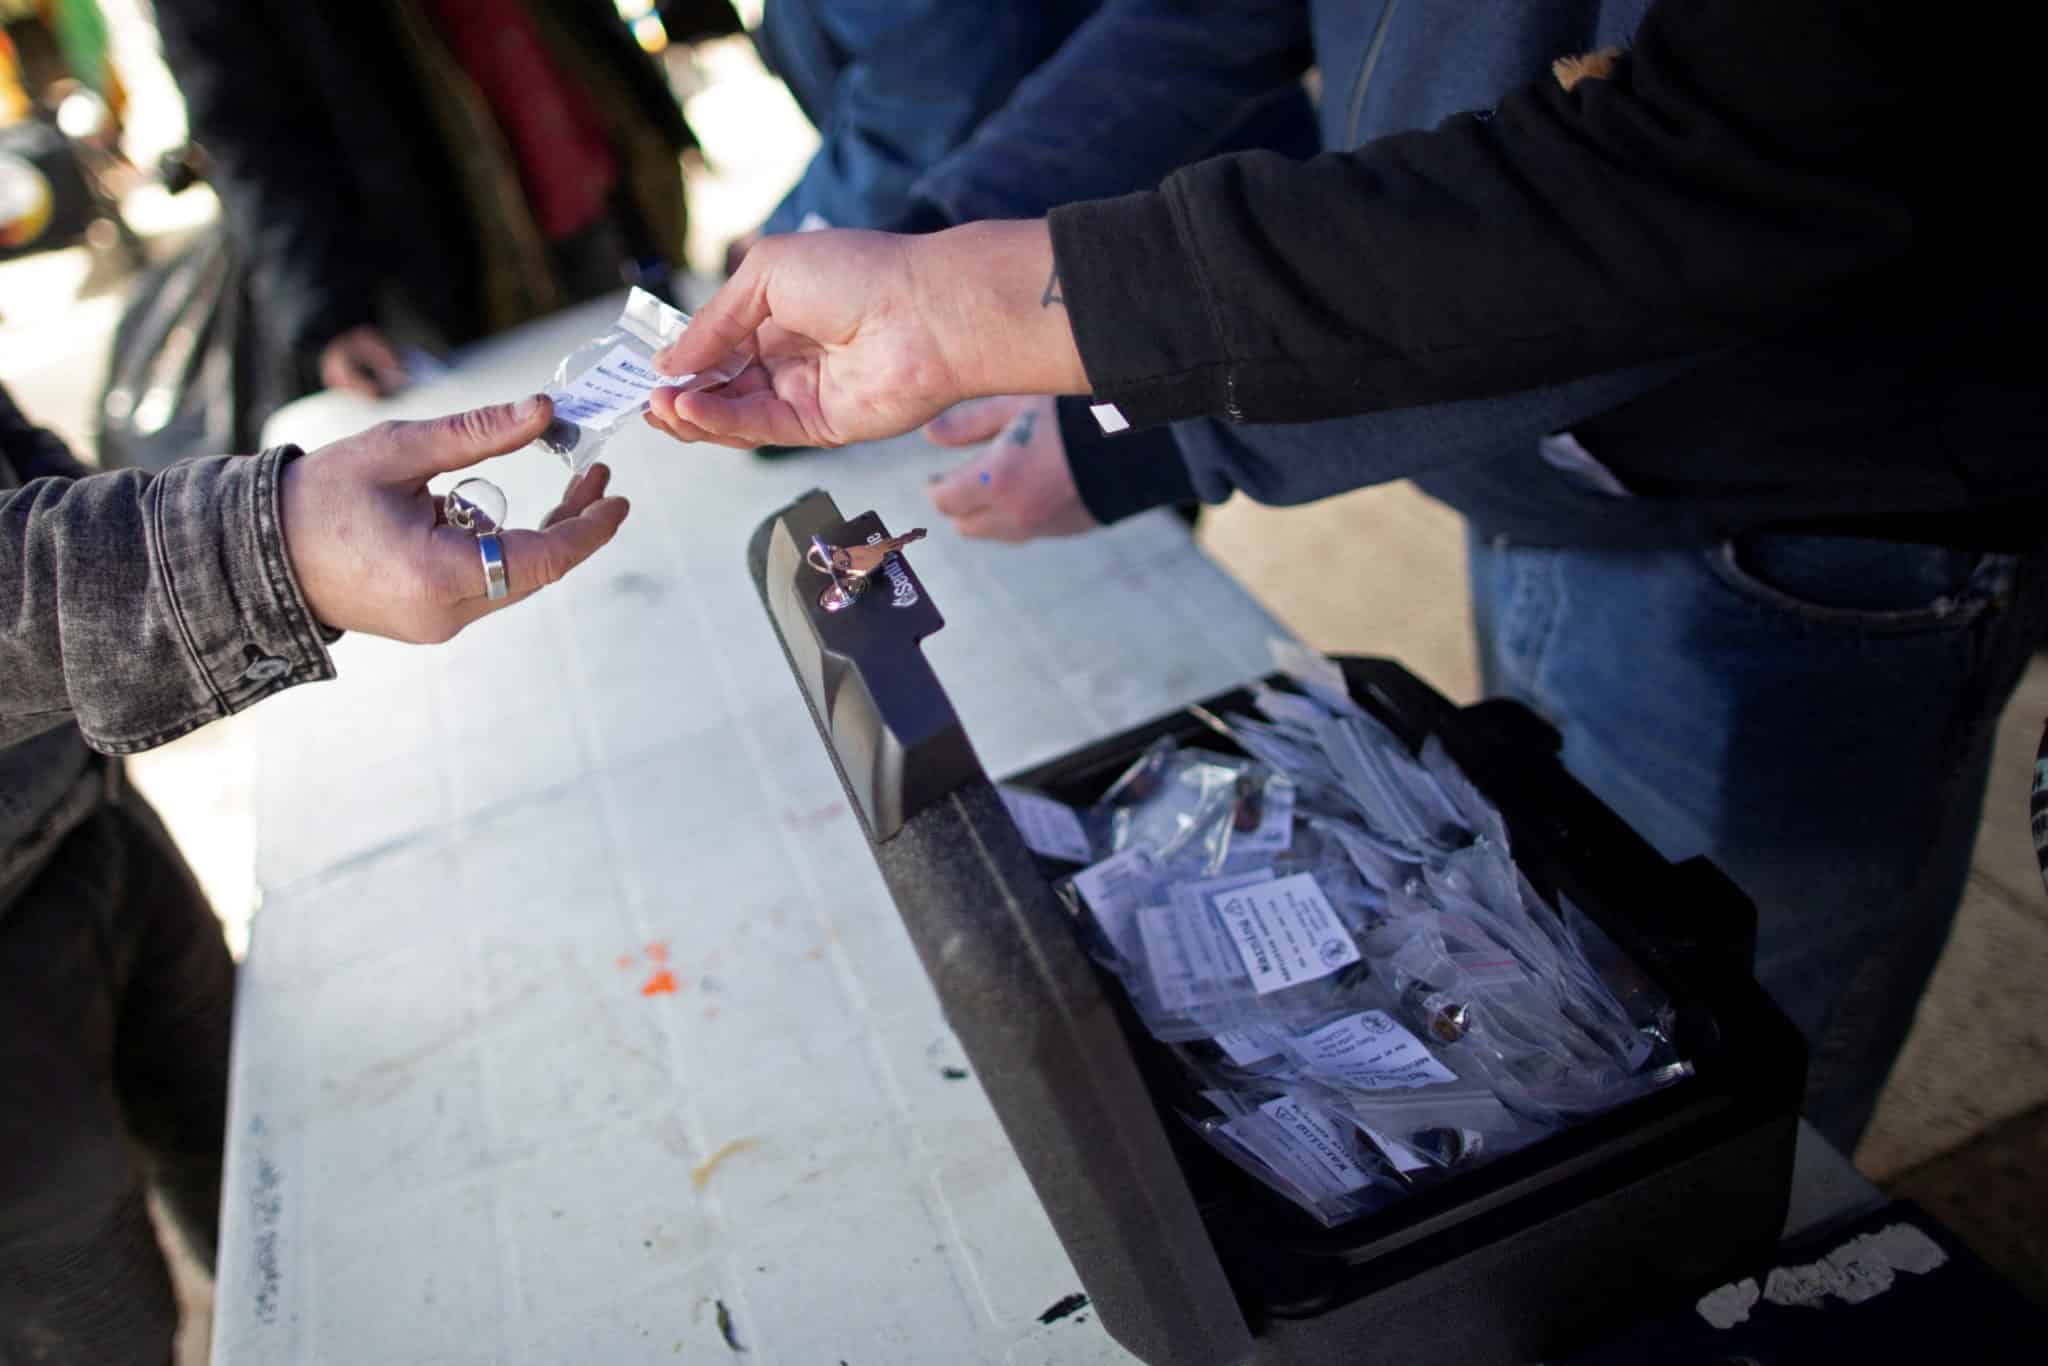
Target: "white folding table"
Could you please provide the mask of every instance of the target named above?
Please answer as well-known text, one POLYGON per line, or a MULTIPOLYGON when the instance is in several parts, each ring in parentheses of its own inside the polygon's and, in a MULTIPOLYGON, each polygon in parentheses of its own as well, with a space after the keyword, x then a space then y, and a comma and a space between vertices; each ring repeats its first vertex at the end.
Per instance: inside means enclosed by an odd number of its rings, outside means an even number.
MULTIPOLYGON (((762 518, 814 485, 830 490, 847 516, 875 509, 893 530, 932 525, 910 557, 949 624, 926 648, 989 772, 1010 772, 1264 673, 1275 623, 1162 512, 1083 538, 1013 548, 960 541, 929 510, 924 481, 961 457, 915 438, 774 462, 720 449, 679 446, 635 425, 607 455, 635 510, 618 540, 564 583, 432 650, 351 637, 335 648, 340 681, 296 690, 256 709, 259 912, 240 984, 214 1347, 215 1365, 697 1362, 1090 1366, 1129 1360, 1086 1307, 1065 1310, 1079 1282, 942 1018, 744 569, 746 539, 762 518)), ((280 412, 267 435, 311 448, 391 415, 422 416, 519 396, 544 384, 559 356, 606 325, 615 300, 519 330, 388 405, 320 395, 280 412)), ((1819 1141, 1803 1142, 1792 1232, 1871 1202, 1874 1192, 1819 1141)), ((555 501, 565 470, 532 448, 485 466, 527 525, 555 501)))
MULTIPOLYGON (((910 557, 948 624, 927 649, 990 773, 1008 772, 1263 673, 1274 622, 1161 512, 1090 537, 1018 548, 963 542, 929 508, 925 480, 962 457, 916 438, 774 462, 722 449, 678 445, 634 424, 607 453, 634 511, 617 541, 565 582, 431 650, 349 637, 335 648, 338 682, 295 690, 256 711, 259 912, 241 980, 214 1358, 218 1364, 722 1361, 741 1343, 749 1363, 1124 1362, 1087 1309, 1038 1320, 1080 1285, 948 1030, 842 794, 745 569, 745 543, 759 520, 810 487, 827 487, 849 516, 873 508, 893 529, 932 526, 910 557)), ((431 415, 536 390, 568 348, 604 328, 616 301, 518 331, 388 405, 319 395, 280 412, 267 437, 313 447, 391 415, 431 415)), ((484 466, 529 526, 555 500, 566 471, 532 448, 484 466)))

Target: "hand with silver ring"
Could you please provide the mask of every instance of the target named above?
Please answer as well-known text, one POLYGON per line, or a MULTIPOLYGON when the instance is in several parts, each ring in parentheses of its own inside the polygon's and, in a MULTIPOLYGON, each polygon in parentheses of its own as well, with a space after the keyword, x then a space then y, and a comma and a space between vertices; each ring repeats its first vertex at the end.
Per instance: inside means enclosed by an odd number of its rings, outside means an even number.
POLYGON ((626 499, 604 496, 610 472, 599 463, 572 480, 560 503, 534 531, 502 529, 503 508, 485 507, 481 497, 467 497, 469 529, 463 529, 427 487, 430 478, 521 448, 545 429, 553 411, 544 396, 425 421, 386 422, 291 461, 283 468, 278 497, 287 555, 301 594, 315 618, 328 627, 423 643, 446 641, 475 619, 518 601, 557 581, 609 541, 629 513, 626 499), (488 528, 475 515, 489 513, 488 528))

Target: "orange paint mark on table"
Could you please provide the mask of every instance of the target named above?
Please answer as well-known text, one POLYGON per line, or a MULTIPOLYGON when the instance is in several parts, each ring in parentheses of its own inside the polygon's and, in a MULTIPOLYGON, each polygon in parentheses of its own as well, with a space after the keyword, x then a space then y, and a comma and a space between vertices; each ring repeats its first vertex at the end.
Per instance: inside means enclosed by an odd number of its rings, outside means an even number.
POLYGON ((677 983, 671 971, 665 967, 655 972, 641 988, 639 993, 645 997, 650 997, 661 994, 674 994, 677 990, 677 983))
POLYGON ((646 956, 652 961, 658 963, 666 963, 669 958, 669 946, 667 940, 659 940, 649 943, 645 948, 646 956))
POLYGON ((615 961, 618 968, 622 970, 630 970, 635 964, 634 954, 624 954, 617 957, 615 961))

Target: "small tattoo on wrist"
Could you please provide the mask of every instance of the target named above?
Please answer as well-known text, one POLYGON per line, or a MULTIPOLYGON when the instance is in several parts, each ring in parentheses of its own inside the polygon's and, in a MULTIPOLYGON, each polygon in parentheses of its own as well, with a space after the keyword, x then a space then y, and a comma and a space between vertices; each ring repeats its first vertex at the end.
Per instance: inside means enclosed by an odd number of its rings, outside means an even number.
POLYGON ((1041 298, 1041 308, 1047 308, 1055 304, 1064 305, 1064 300, 1056 262, 1049 274, 1048 280, 1041 298))

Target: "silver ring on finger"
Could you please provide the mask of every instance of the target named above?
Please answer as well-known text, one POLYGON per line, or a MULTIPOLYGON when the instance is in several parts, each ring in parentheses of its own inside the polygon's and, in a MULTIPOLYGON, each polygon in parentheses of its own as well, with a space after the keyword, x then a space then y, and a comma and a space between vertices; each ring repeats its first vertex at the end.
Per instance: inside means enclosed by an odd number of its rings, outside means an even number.
POLYGON ((476 537, 485 579, 487 600, 496 601, 505 599, 510 593, 503 550, 500 537, 494 533, 484 533, 476 537))

